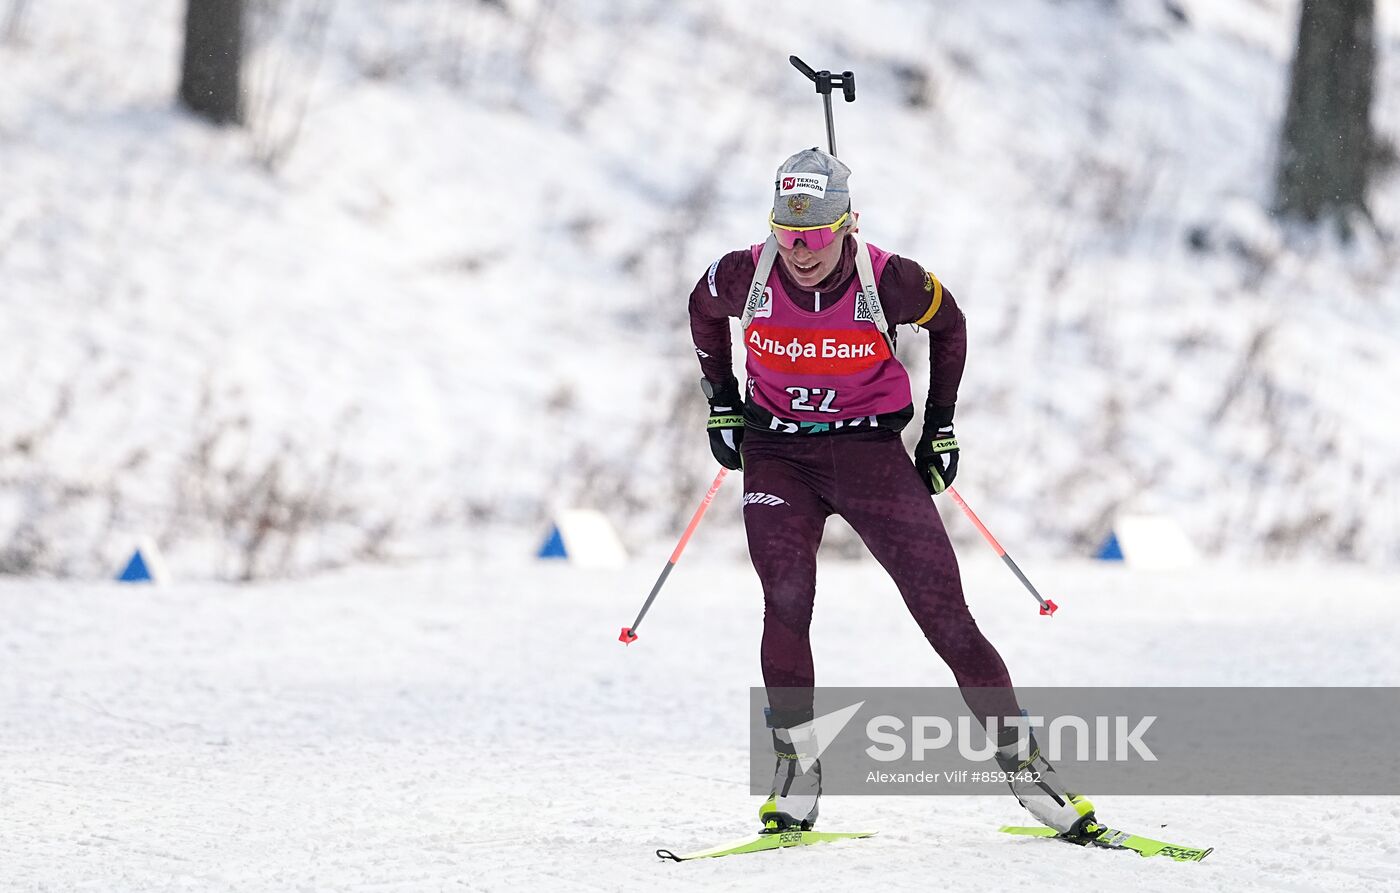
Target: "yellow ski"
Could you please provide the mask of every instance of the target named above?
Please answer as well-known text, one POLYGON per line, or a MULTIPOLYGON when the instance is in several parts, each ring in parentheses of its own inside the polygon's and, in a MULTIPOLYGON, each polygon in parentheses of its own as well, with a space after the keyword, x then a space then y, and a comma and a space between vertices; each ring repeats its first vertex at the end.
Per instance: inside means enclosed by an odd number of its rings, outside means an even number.
POLYGON ((803 846, 840 840, 871 837, 877 832, 828 832, 788 830, 759 832, 744 838, 686 854, 677 854, 665 849, 655 850, 658 857, 679 862, 696 859, 717 857, 770 850, 796 846, 803 846))

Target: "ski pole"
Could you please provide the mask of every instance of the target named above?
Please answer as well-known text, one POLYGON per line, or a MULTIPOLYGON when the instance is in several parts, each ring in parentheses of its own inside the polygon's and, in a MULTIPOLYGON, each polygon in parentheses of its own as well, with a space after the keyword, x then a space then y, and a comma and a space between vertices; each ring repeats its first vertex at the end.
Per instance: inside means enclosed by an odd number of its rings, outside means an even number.
POLYGON ((638 638, 636 631, 670 573, 675 566, 688 542, 722 484, 729 469, 721 468, 705 496, 692 517, 670 558, 657 579, 632 625, 621 629, 619 640, 623 643, 629 645, 638 638))
POLYGON ((816 90, 823 98, 826 124, 830 153, 833 157, 837 156, 831 95, 834 86, 840 86, 846 101, 852 103, 855 99, 855 77, 853 71, 845 71, 838 75, 833 75, 829 70, 816 71, 793 54, 789 59, 790 63, 815 84, 816 90))
POLYGON ((1039 602, 1041 616, 1052 616, 1057 609, 1055 602, 1042 597, 1013 560, 971 509, 960 495, 951 485, 946 490, 983 536, 989 544, 1025 587, 1039 602))

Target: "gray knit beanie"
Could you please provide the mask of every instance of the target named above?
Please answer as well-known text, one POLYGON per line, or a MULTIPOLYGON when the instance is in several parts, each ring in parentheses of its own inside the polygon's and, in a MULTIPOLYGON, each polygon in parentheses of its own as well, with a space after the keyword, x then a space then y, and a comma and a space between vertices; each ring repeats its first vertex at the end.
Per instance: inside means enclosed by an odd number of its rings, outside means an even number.
POLYGON ((782 163, 775 176, 773 211, 774 222, 788 226, 816 226, 833 223, 852 207, 847 186, 850 169, 835 157, 815 147, 797 152, 782 163))

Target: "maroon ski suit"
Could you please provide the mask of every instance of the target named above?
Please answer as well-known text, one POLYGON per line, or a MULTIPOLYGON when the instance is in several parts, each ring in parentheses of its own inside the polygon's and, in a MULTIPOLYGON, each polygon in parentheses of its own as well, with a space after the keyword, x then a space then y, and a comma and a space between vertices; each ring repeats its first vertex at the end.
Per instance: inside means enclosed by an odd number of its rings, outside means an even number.
MULTIPOLYGON (((744 517, 751 559, 761 581, 766 604, 760 661, 772 708, 790 723, 810 718, 810 689, 815 683, 809 632, 816 582, 816 555, 827 516, 835 513, 845 518, 896 584, 908 608, 931 645, 950 668, 976 716, 1010 716, 1018 712, 1005 664, 973 620, 964 598, 955 555, 934 504, 900 439, 899 430, 912 416, 912 406, 905 412, 880 417, 877 427, 852 427, 819 434, 785 434, 758 425, 749 411, 742 449, 745 490, 744 517)), ((929 407, 951 406, 956 400, 966 353, 966 322, 952 295, 939 286, 940 305, 928 286, 937 282, 913 261, 892 255, 877 284, 889 327, 921 321, 930 341, 929 407)), ((696 284, 689 301, 691 331, 704 376, 717 386, 733 377, 729 318, 741 316, 756 266, 751 249, 728 253, 696 284)), ((855 240, 848 237, 837 269, 815 289, 804 289, 789 278, 779 257, 773 269, 788 297, 803 310, 814 311, 820 294, 826 305, 848 291, 855 276, 855 240)))

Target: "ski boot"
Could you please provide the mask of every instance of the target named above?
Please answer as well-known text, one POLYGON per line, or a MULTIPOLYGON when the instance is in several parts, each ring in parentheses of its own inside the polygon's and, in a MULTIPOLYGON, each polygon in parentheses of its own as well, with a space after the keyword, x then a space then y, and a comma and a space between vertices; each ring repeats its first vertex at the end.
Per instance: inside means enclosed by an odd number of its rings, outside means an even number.
POLYGON ((759 815, 764 831, 773 833, 791 830, 810 830, 814 827, 818 813, 818 802, 821 791, 821 764, 816 758, 817 744, 811 724, 805 723, 792 728, 773 727, 772 731, 776 765, 770 796, 760 807, 759 815))
POLYGON ((1010 789, 1019 802, 1041 823, 1070 838, 1095 837, 1103 829, 1096 821, 1093 804, 1085 797, 1068 791, 1059 778, 1053 766, 1042 755, 1032 735, 1029 742, 1029 756, 1024 758, 1017 744, 1004 745, 997 750, 996 759, 1002 770, 1011 776, 1010 789))

